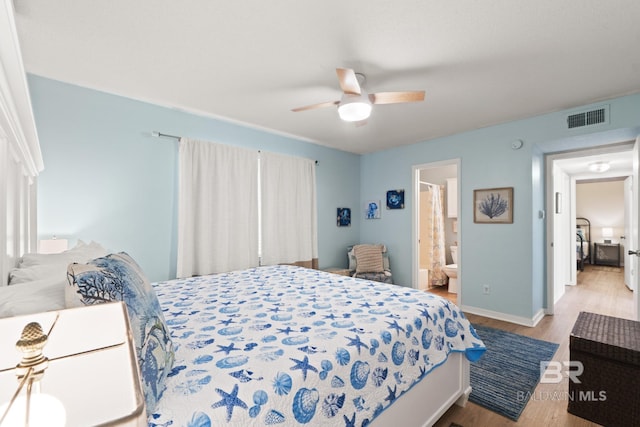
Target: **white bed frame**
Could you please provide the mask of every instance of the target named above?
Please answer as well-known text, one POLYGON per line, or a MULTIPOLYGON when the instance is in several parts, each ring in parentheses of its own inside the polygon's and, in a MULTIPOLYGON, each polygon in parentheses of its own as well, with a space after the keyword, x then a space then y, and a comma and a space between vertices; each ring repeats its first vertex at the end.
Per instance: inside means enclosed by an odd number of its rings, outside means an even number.
POLYGON ((386 410, 379 415, 372 423, 373 427, 397 426, 408 427, 425 427, 432 426, 454 404, 464 407, 471 392, 469 377, 469 369, 470 363, 463 353, 456 352, 449 355, 447 362, 439 366, 432 371, 409 391, 400 397, 386 410))
POLYGON ((7 284, 9 270, 14 267, 20 256, 26 252, 35 251, 37 247, 36 198, 36 182, 38 174, 44 168, 32 110, 14 19, 13 0, 0 0, 0 192, 4 195, 0 200, 0 254, 0 287, 7 284))

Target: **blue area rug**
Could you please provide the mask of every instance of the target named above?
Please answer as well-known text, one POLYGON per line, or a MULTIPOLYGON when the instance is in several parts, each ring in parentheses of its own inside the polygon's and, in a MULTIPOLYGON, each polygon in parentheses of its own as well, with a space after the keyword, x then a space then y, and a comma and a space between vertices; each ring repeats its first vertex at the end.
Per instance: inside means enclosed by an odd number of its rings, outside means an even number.
POLYGON ((470 374, 470 383, 473 390, 468 400, 515 421, 519 418, 540 379, 540 361, 550 361, 558 348, 558 344, 540 340, 492 328, 474 325, 477 333, 486 345, 487 351, 477 362, 471 363, 470 374))

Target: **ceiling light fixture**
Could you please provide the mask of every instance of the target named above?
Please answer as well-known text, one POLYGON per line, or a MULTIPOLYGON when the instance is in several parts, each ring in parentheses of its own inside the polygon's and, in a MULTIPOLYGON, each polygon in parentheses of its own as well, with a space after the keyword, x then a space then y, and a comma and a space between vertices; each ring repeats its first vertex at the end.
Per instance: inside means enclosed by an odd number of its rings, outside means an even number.
POLYGON ((342 98, 338 107, 338 112, 341 119, 348 122, 356 122, 365 120, 370 116, 372 108, 371 102, 367 94, 363 90, 360 95, 350 94, 343 94, 342 98))
POLYGON ((600 173, 608 171, 610 168, 610 166, 609 162, 603 161, 597 161, 599 162, 590 163, 588 167, 590 171, 600 173))

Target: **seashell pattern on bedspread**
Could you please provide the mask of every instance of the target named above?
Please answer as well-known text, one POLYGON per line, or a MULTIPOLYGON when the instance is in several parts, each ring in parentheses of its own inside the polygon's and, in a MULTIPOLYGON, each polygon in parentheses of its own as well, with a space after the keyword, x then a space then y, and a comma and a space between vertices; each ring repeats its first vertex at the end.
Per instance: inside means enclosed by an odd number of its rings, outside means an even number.
POLYGON ((268 426, 306 424, 317 426, 365 426, 446 359, 450 352, 464 352, 469 360, 477 360, 485 350, 484 345, 457 306, 437 296, 409 288, 364 280, 292 266, 269 266, 208 276, 153 283, 176 348, 174 368, 166 382, 167 388, 155 412, 149 416, 149 426, 206 426, 211 425, 246 426, 268 426))

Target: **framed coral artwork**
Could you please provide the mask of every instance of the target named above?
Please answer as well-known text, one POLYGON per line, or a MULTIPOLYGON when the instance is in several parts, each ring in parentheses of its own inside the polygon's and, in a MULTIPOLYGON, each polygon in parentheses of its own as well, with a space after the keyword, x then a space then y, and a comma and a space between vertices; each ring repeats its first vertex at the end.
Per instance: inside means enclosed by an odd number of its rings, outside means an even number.
POLYGON ((506 187, 502 188, 482 189, 474 190, 474 223, 513 223, 513 187, 506 187))

